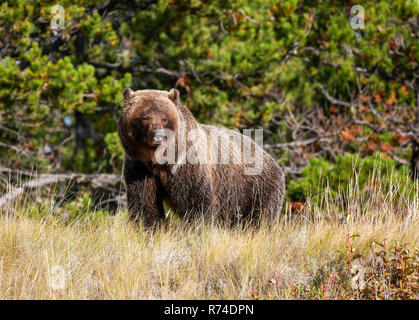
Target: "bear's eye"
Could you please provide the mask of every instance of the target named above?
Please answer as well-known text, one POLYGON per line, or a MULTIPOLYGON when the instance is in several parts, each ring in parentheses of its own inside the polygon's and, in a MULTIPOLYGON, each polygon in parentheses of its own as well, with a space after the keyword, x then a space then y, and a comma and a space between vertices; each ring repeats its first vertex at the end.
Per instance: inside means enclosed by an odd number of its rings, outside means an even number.
POLYGON ((162 123, 162 124, 166 125, 168 123, 168 119, 165 117, 164 117, 161 119, 162 123))
POLYGON ((141 117, 141 119, 142 122, 146 122, 150 119, 149 118, 148 116, 145 116, 141 117))

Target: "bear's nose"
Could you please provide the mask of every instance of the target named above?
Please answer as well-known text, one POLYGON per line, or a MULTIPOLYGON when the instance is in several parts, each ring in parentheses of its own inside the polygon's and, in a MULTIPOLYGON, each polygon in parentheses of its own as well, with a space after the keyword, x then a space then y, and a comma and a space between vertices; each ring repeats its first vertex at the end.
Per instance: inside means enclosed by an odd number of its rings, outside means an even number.
POLYGON ((164 130, 156 130, 153 135, 153 143, 157 144, 161 144, 164 140, 165 135, 164 130))

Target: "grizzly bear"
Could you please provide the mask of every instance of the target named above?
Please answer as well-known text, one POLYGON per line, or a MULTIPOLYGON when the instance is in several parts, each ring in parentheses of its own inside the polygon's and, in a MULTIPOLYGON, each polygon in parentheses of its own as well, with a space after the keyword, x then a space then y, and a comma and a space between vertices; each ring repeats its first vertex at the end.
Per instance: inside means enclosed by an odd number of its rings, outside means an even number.
POLYGON ((284 173, 273 158, 269 155, 249 137, 223 127, 199 124, 187 107, 180 102, 178 90, 171 88, 170 92, 155 90, 137 90, 125 89, 123 93, 124 105, 118 124, 118 131, 125 154, 123 175, 127 191, 127 200, 129 216, 136 221, 141 220, 145 226, 156 226, 166 218, 163 203, 183 218, 190 221, 200 217, 210 221, 258 221, 265 218, 271 222, 277 218, 281 209, 285 187, 284 173))

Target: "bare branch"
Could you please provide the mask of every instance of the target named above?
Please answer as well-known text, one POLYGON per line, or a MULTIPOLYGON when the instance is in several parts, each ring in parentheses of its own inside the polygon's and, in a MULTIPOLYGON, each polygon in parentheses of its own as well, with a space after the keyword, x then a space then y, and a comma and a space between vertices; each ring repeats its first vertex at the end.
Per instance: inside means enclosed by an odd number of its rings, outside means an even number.
POLYGON ((318 82, 316 82, 322 93, 325 97, 331 104, 343 106, 349 108, 350 108, 352 104, 345 101, 339 100, 330 95, 323 85, 318 82))
POLYGON ((295 141, 286 143, 270 144, 266 144, 264 145, 264 149, 268 150, 285 148, 294 147, 299 147, 304 146, 315 143, 315 142, 324 140, 325 139, 325 135, 324 137, 319 137, 321 136, 303 141, 295 141))

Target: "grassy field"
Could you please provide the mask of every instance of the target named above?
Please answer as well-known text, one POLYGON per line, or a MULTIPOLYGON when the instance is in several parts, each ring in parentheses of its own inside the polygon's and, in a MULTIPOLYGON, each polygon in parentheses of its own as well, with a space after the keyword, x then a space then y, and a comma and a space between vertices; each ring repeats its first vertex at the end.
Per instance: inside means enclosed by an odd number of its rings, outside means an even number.
POLYGON ((193 225, 186 225, 176 218, 171 218, 166 228, 154 232, 145 231, 129 223, 124 210, 120 210, 113 216, 91 210, 81 204, 74 204, 57 209, 52 198, 29 194, 0 209, 0 299, 418 299, 419 255, 419 202, 416 188, 414 197, 397 196, 403 186, 394 185, 390 192, 381 192, 379 183, 374 183, 376 189, 368 194, 354 188, 345 194, 345 210, 327 201, 326 195, 321 206, 308 205, 299 212, 292 211, 287 204, 280 221, 271 227, 263 226, 257 229, 237 227, 209 226, 198 221, 193 225))

